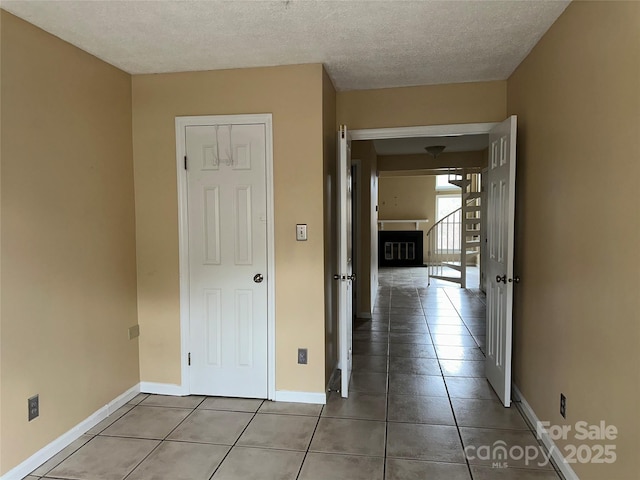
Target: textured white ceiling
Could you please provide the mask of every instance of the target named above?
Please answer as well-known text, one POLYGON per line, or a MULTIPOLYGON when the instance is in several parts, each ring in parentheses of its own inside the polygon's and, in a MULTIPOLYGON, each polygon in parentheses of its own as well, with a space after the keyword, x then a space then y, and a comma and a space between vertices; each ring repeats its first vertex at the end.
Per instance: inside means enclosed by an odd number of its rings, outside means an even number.
POLYGON ((338 90, 346 90, 506 79, 568 5, 569 1, 517 0, 502 1, 476 0, 471 1, 397 0, 273 0, 137 1, 71 0, 25 1, 2 0, 2 8, 132 74, 206 70, 307 63, 324 63, 338 90))

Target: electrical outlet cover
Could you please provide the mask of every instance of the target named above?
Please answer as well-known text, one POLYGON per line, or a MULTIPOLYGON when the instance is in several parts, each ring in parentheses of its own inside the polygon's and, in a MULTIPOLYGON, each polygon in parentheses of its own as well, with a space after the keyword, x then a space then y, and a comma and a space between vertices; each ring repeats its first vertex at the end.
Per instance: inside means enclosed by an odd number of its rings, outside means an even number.
POLYGON ((139 325, 135 325, 131 327, 129 327, 128 331, 128 335, 130 340, 138 337, 140 333, 139 325))
POLYGON ((39 416, 39 395, 36 395, 28 399, 28 421, 31 421, 39 416))
POLYGON ((307 349, 302 348, 298 348, 298 364, 307 364, 308 358, 308 353, 307 349))

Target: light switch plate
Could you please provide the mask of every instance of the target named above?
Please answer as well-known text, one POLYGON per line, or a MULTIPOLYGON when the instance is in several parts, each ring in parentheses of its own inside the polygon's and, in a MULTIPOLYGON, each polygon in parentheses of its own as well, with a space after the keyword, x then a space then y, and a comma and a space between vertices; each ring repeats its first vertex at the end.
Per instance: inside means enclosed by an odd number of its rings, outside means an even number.
POLYGON ((296 240, 299 241, 306 241, 307 239, 307 224, 297 224, 296 227, 296 240))

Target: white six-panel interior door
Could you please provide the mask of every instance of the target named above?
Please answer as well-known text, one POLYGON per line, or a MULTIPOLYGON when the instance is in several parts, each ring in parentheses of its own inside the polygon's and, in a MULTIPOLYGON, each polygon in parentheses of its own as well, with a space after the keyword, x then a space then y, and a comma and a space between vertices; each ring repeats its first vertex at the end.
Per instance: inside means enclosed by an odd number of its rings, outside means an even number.
POLYGON ((492 129, 489 135, 489 161, 487 177, 487 227, 486 291, 487 299, 486 332, 486 376, 506 408, 511 405, 512 329, 513 295, 514 281, 513 265, 514 245, 515 183, 516 157, 516 138, 517 118, 512 116, 492 129))
POLYGON ((189 393, 222 396, 269 398, 269 276, 267 174, 267 123, 241 123, 242 118, 214 117, 205 117, 183 125, 185 165, 186 221, 181 238, 182 253, 187 255, 186 268, 181 283, 187 285, 182 313, 188 315, 187 364, 189 393))

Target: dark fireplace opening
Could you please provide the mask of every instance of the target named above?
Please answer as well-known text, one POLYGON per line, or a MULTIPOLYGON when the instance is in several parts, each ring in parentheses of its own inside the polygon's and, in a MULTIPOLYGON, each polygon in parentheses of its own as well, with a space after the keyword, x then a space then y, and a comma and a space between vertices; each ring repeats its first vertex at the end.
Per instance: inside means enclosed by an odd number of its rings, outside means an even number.
POLYGON ((378 231, 378 250, 379 254, 378 265, 382 267, 411 266, 423 266, 423 231, 378 231))

